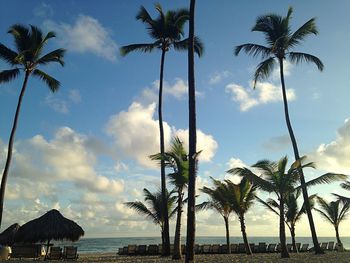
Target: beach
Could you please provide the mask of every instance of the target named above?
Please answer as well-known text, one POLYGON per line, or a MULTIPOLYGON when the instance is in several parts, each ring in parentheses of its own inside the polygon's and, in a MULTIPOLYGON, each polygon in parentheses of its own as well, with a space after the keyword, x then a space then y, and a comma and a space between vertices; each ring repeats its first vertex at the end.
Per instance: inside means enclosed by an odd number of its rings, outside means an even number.
MULTIPOLYGON (((307 253, 291 254, 291 259, 281 259, 279 253, 264 254, 255 254, 250 256, 239 254, 232 254, 198 255, 196 257, 196 262, 201 263, 210 263, 233 262, 253 262, 257 263, 290 262, 312 262, 316 263, 337 262, 341 263, 350 262, 350 251, 346 252, 328 252, 323 255, 316 255, 312 253, 307 253)), ((127 263, 139 262, 150 263, 182 262, 184 261, 179 261, 171 260, 171 257, 149 256, 117 256, 111 253, 96 253, 92 254, 84 254, 79 256, 78 262, 104 262, 127 263)))

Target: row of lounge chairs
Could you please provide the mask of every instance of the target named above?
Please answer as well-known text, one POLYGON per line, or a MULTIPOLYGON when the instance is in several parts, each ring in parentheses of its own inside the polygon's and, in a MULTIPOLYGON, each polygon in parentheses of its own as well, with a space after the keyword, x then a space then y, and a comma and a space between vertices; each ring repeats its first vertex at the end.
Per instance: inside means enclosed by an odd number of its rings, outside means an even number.
MULTIPOLYGON (((22 244, 20 245, 15 245, 11 247, 10 258, 27 259, 29 258, 33 259, 37 259, 45 257, 46 253, 43 245, 39 244, 22 244)), ((50 247, 47 255, 47 259, 54 260, 77 260, 78 256, 77 247, 73 246, 65 246, 62 251, 62 247, 53 246, 50 247)))
MULTIPOLYGON (((154 245, 128 245, 118 249, 118 255, 157 255, 162 253, 162 244, 157 245, 153 244, 154 245)), ((214 245, 208 244, 201 245, 195 244, 195 254, 223 254, 227 253, 227 245, 213 244, 214 245)), ((261 242, 256 245, 253 243, 250 244, 251 251, 254 253, 276 253, 281 252, 281 248, 280 244, 273 243, 271 244, 266 244, 265 242, 261 242)), ((246 252, 244 243, 237 244, 231 244, 231 253, 244 253, 246 252)), ((305 252, 309 251, 309 244, 296 243, 297 252, 305 252)), ((327 250, 334 250, 336 247, 333 242, 320 243, 322 249, 327 250)), ((295 252, 293 248, 292 244, 287 244, 287 250, 292 253, 295 252)), ((182 254, 186 252, 185 245, 181 246, 182 254)), ((174 245, 171 245, 171 254, 174 249, 174 245)))

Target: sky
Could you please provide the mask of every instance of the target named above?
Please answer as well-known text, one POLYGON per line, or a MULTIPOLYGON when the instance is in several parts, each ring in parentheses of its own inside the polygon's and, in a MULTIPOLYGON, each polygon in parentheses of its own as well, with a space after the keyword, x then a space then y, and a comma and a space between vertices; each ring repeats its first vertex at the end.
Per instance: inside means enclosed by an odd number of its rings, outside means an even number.
MULTIPOLYGON (((7 31, 12 24, 36 25, 45 32, 54 31, 58 36, 47 44, 46 52, 58 48, 66 48, 65 65, 52 64, 41 68, 62 82, 60 90, 53 95, 43 83, 34 78, 30 78, 24 99, 18 127, 12 164, 7 185, 2 230, 14 222, 22 224, 53 208, 58 209, 67 217, 77 221, 84 229, 87 237, 159 236, 159 228, 123 205, 128 201, 143 200, 142 189, 157 190, 160 184, 160 172, 157 164, 148 159, 149 155, 159 152, 157 101, 160 61, 160 51, 147 54, 132 53, 125 57, 120 56, 119 47, 134 43, 147 43, 151 41, 143 24, 134 18, 142 4, 154 18, 156 14, 153 1, 139 0, 130 1, 34 0, 30 1, 0 0, 0 42, 13 49, 13 40, 7 31)), ((260 33, 250 31, 257 16, 272 12, 285 16, 289 6, 293 6, 292 29, 296 29, 315 16, 320 35, 310 37, 294 50, 315 54, 323 61, 325 68, 322 73, 312 64, 293 65, 287 62, 285 71, 291 119, 301 154, 308 156, 308 160, 316 162, 317 169, 304 170, 307 181, 326 172, 350 173, 350 123, 348 75, 350 54, 348 47, 350 36, 348 31, 350 2, 346 0, 328 1, 261 1, 257 0, 241 1, 203 1, 197 1, 196 10, 195 34, 201 38, 205 46, 204 56, 195 60, 198 140, 197 148, 201 151, 196 188, 211 186, 210 178, 238 180, 225 173, 228 169, 239 166, 249 166, 262 159, 278 160, 286 155, 293 161, 293 153, 285 124, 279 78, 277 69, 267 80, 258 83, 255 91, 252 86, 253 73, 260 60, 243 54, 235 58, 233 51, 236 45, 250 42, 264 44, 264 39, 260 33)), ((176 134, 187 146, 188 122, 187 81, 187 53, 170 50, 165 57, 163 114, 166 146, 176 134)), ((0 87, 0 166, 4 166, 8 139, 23 76, 0 87)), ((278 217, 256 204, 247 215, 246 221, 248 236, 278 236, 278 217)), ((214 211, 204 211, 197 214, 197 235, 225 236, 224 220, 214 211)), ((318 193, 329 201, 333 199, 332 192, 350 195, 335 184, 311 188, 309 193, 318 193)), ((332 227, 314 212, 317 231, 320 236, 334 236, 332 227)), ((167 1, 159 1, 165 11, 189 6, 189 0, 167 1)), ((299 236, 309 236, 307 221, 304 217, 295 230, 299 236)), ((231 216, 231 236, 240 236, 239 225, 236 216, 231 216)), ((341 235, 349 237, 350 233, 344 222, 340 229, 341 235)), ((0 62, 0 70, 9 68, 4 62, 0 62)), ((202 194, 197 202, 205 201, 206 197, 202 194)), ((171 223, 171 234, 174 230, 175 219, 171 223)), ((259 192, 259 196, 266 199, 266 194, 259 192)))

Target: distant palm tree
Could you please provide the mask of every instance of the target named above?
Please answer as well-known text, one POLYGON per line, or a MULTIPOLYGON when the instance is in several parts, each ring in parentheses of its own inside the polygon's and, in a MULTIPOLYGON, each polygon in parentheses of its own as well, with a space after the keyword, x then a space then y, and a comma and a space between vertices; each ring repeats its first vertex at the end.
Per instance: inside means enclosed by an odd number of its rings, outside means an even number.
POLYGON ((320 207, 320 209, 314 208, 317 212, 319 212, 321 216, 331 223, 334 227, 336 234, 337 243, 343 244, 342 243, 339 236, 339 224, 345 219, 348 214, 350 207, 350 202, 343 201, 339 200, 330 202, 326 202, 323 198, 317 196, 317 200, 320 207))
MULTIPOLYGON (((288 227, 289 228, 292 240, 292 244, 294 252, 298 252, 298 247, 297 249, 295 237, 296 236, 295 232, 296 224, 306 212, 304 203, 300 208, 298 204, 298 200, 300 195, 300 191, 295 191, 295 192, 288 194, 285 201, 285 222, 288 227)), ((265 201, 257 197, 257 200, 269 209, 279 216, 279 206, 278 201, 271 198, 269 198, 265 201)), ((314 207, 314 200, 317 195, 310 195, 309 198, 309 202, 312 208, 314 207)))
MULTIPOLYGON (((150 43, 134 44, 123 46, 120 50, 122 55, 124 56, 133 51, 150 52, 156 49, 161 49, 160 77, 159 82, 158 112, 160 136, 160 153, 164 155, 164 132, 163 128, 162 105, 163 81, 163 76, 165 57, 166 52, 172 47, 176 50, 188 50, 189 39, 181 39, 184 35, 184 25, 189 19, 189 13, 187 9, 181 9, 164 13, 160 4, 156 4, 155 7, 159 14, 159 16, 155 19, 152 18, 146 9, 142 5, 136 17, 137 20, 141 20, 147 27, 148 32, 154 42, 150 43)), ((166 212, 165 225, 165 243, 163 244, 164 250, 164 255, 170 255, 169 222, 166 212)), ((165 199, 165 190, 166 186, 165 171, 165 166, 163 161, 161 164, 161 187, 163 195, 163 199, 165 199)), ((202 54, 203 48, 201 41, 196 37, 195 46, 195 51, 199 56, 202 54)), ((166 211, 166 206, 164 208, 166 211)))
POLYGON ((186 151, 183 146, 183 144, 178 137, 175 137, 172 142, 170 151, 165 152, 163 158, 160 153, 153 155, 151 155, 151 159, 160 161, 164 159, 166 167, 173 169, 173 173, 167 174, 170 179, 170 183, 174 185, 177 193, 177 215, 175 231, 174 244, 174 250, 173 259, 177 260, 182 259, 181 244, 181 239, 180 241, 181 233, 181 222, 182 212, 184 201, 184 188, 186 188, 188 183, 188 155, 186 151))
MULTIPOLYGON (((312 18, 294 32, 291 31, 290 24, 290 19, 294 10, 290 6, 286 18, 276 14, 269 14, 258 17, 252 31, 262 32, 265 36, 266 41, 268 45, 266 46, 250 43, 240 45, 235 48, 235 55, 238 55, 241 50, 252 56, 261 56, 263 60, 258 66, 255 72, 254 79, 254 89, 257 81, 267 78, 271 73, 277 61, 279 65, 284 108, 285 117, 288 130, 292 144, 295 157, 295 160, 299 160, 300 156, 296 140, 289 117, 288 106, 284 76, 284 61, 287 57, 292 63, 309 62, 314 63, 321 72, 324 66, 320 59, 310 54, 290 51, 296 46, 302 42, 308 36, 312 34, 317 35, 318 33, 315 22, 315 18, 312 18)), ((319 245, 310 206, 308 196, 304 175, 302 170, 300 170, 300 178, 305 206, 308 217, 311 232, 316 254, 323 253, 319 245)))
POLYGON ((219 213, 223 217, 225 224, 226 233, 227 253, 230 253, 230 246, 229 223, 229 216, 233 211, 233 207, 231 203, 230 196, 233 196, 229 192, 231 189, 228 188, 226 184, 222 182, 211 177, 212 181, 214 185, 214 188, 204 187, 199 190, 209 196, 209 200, 197 205, 196 206, 196 210, 201 211, 199 210, 204 210, 211 209, 219 213))
POLYGON ((251 255, 252 253, 248 240, 246 232, 245 219, 245 214, 250 208, 253 204, 255 198, 256 188, 247 178, 243 177, 239 184, 235 184, 229 180, 225 180, 228 190, 228 198, 231 205, 232 209, 238 217, 240 222, 242 235, 244 242, 247 254, 251 255))
POLYGON ((16 111, 10 136, 8 146, 7 157, 1 181, 0 198, 0 225, 1 227, 5 192, 6 185, 12 157, 13 145, 23 98, 26 90, 28 80, 31 74, 44 82, 52 92, 56 92, 59 88, 60 82, 46 73, 37 68, 39 66, 46 65, 55 62, 64 65, 63 59, 65 51, 64 49, 57 49, 44 55, 42 54, 43 50, 49 39, 54 38, 56 33, 49 31, 45 37, 40 29, 32 25, 28 28, 22 25, 16 24, 11 26, 8 32, 14 37, 16 51, 13 50, 0 43, 0 58, 8 63, 12 68, 8 70, 0 71, 0 83, 8 82, 18 77, 21 71, 23 71, 25 75, 18 101, 16 111))
MULTIPOLYGON (((234 168, 229 170, 228 173, 235 174, 245 177, 252 182, 259 188, 269 193, 274 193, 279 200, 278 209, 278 213, 280 217, 280 222, 279 232, 281 247, 281 258, 288 258, 289 254, 286 246, 285 225, 285 206, 288 196, 296 190, 301 189, 297 185, 300 180, 300 176, 299 170, 308 167, 314 167, 314 163, 310 162, 310 163, 303 164, 306 157, 305 156, 294 162, 287 171, 287 166, 288 158, 286 157, 281 158, 278 162, 274 162, 267 160, 262 160, 251 166, 258 169, 263 173, 261 177, 255 174, 247 168, 234 168)), ((347 177, 342 174, 327 173, 307 182, 306 186, 311 186, 323 183, 330 183, 339 180, 343 180, 347 177)))
MULTIPOLYGON (((140 214, 146 216, 146 218, 150 219, 156 224, 160 226, 161 230, 161 234, 162 242, 164 241, 164 234, 165 216, 162 201, 162 194, 160 190, 152 194, 148 189, 144 188, 143 190, 144 194, 144 199, 145 203, 139 201, 129 202, 123 203, 128 207, 134 210, 140 214)), ((166 199, 167 211, 172 211, 168 214, 168 218, 172 218, 176 213, 176 209, 173 209, 175 205, 177 197, 173 195, 174 193, 173 191, 169 192, 166 189, 166 199)))

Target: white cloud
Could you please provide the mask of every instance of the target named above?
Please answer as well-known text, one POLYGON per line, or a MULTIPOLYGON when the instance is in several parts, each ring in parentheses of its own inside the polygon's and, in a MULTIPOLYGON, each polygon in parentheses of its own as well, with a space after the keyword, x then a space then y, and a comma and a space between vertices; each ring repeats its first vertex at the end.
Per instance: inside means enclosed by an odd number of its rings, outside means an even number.
MULTIPOLYGON (((137 102, 133 102, 127 111, 123 111, 111 117, 106 127, 106 132, 114 138, 117 146, 122 153, 126 153, 130 157, 135 158, 140 164, 146 167, 155 167, 156 163, 150 160, 148 156, 155 153, 159 152, 159 127, 158 120, 154 119, 156 104, 154 103, 147 106, 144 106, 137 102)), ((197 150, 203 150, 199 157, 199 160, 204 161, 210 161, 213 157, 217 148, 217 143, 211 135, 208 135, 197 129, 197 150)), ((171 128, 167 122, 163 122, 164 132, 164 140, 166 148, 169 146, 172 136, 177 135, 183 140, 185 147, 188 147, 188 130, 186 130, 171 128)))
POLYGON ((55 111, 61 113, 67 114, 69 111, 68 103, 65 100, 58 98, 51 94, 50 94, 45 97, 45 104, 47 105, 55 111))
POLYGON ((33 14, 38 17, 43 18, 51 17, 54 13, 53 8, 47 3, 43 2, 33 10, 33 14))
POLYGON ((109 31, 101 25, 101 23, 96 19, 92 17, 84 15, 79 15, 75 22, 76 23, 72 25, 65 23, 57 23, 53 21, 49 20, 45 21, 44 25, 47 29, 55 31, 58 35, 57 39, 59 44, 71 52, 85 53, 89 52, 106 59, 112 61, 117 61, 117 45, 112 39, 109 31))
MULTIPOLYGON (((287 60, 285 60, 283 66, 283 72, 285 77, 290 75, 293 68, 293 64, 292 64, 287 60)), ((271 75, 272 75, 272 79, 276 81, 280 81, 280 71, 279 67, 275 67, 271 75)))
MULTIPOLYGON (((228 84, 225 89, 227 93, 231 94, 231 99, 236 102, 238 102, 241 111, 247 111, 252 108, 259 105, 268 103, 281 101, 283 100, 282 95, 281 88, 271 83, 265 82, 257 82, 256 86, 256 90, 252 90, 252 82, 249 89, 234 83, 228 84)), ((286 89, 288 101, 292 101, 295 100, 296 96, 293 89, 286 89)))
POLYGON ((231 73, 228 71, 227 70, 220 72, 216 72, 210 75, 209 80, 209 84, 212 85, 218 84, 224 80, 225 79, 231 76, 231 73))
POLYGON ((68 93, 68 96, 70 100, 74 103, 80 103, 82 98, 81 99, 81 95, 79 91, 80 90, 74 89, 70 89, 68 93))
POLYGON ((263 143, 263 147, 268 150, 271 151, 276 152, 274 151, 279 151, 286 148, 286 147, 290 145, 291 142, 288 134, 280 136, 278 136, 270 138, 269 140, 263 143))
POLYGON ((335 139, 329 143, 325 143, 321 144, 315 152, 309 154, 309 159, 316 162, 317 167, 326 171, 343 173, 350 174, 350 158, 349 160, 350 152, 350 119, 346 119, 344 123, 337 131, 337 135, 335 139))
MULTIPOLYGON (((241 160, 242 159, 232 157, 227 163, 227 170, 229 170, 235 168, 245 168, 250 167, 245 163, 241 160)), ((232 182, 237 184, 238 183, 241 181, 241 177, 240 176, 226 173, 225 175, 225 179, 228 179, 232 181, 232 182)))

